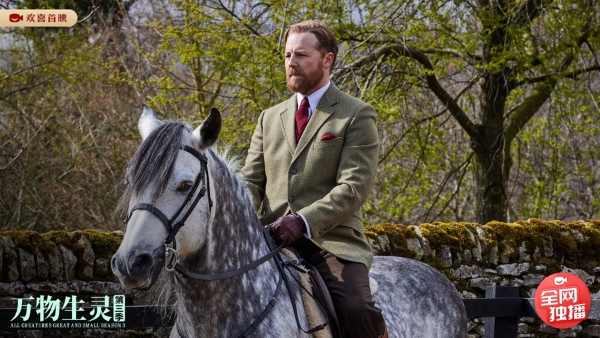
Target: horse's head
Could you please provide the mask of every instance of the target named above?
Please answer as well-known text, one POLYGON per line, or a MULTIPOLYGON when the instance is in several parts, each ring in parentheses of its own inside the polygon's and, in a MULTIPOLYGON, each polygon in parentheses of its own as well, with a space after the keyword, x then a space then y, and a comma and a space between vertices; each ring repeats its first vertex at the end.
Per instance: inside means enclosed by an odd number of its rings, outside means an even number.
POLYGON ((122 244, 111 260, 112 270, 126 288, 147 289, 154 284, 165 264, 171 264, 176 249, 179 255, 185 255, 199 249, 204 243, 206 229, 214 215, 211 206, 211 191, 207 159, 203 154, 204 150, 212 145, 218 137, 221 127, 221 115, 213 108, 210 114, 198 128, 194 130, 184 123, 176 121, 159 121, 151 109, 145 106, 138 127, 143 141, 131 160, 126 170, 124 179, 125 187, 120 205, 122 209, 127 209, 126 229, 122 244))

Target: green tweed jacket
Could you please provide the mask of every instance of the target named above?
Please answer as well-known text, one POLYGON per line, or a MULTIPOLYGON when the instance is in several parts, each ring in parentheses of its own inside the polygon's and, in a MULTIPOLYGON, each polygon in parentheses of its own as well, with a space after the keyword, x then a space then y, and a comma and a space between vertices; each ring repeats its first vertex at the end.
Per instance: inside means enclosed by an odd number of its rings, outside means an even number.
POLYGON ((342 92, 332 83, 314 111, 297 145, 295 140, 294 117, 297 106, 296 95, 281 103, 262 112, 259 118, 242 172, 263 226, 273 222, 279 217, 292 212, 301 213, 309 223, 313 242, 323 249, 342 259, 363 263, 370 268, 373 254, 364 234, 364 226, 359 212, 370 192, 377 167, 379 143, 375 121, 376 113, 372 106, 342 92))

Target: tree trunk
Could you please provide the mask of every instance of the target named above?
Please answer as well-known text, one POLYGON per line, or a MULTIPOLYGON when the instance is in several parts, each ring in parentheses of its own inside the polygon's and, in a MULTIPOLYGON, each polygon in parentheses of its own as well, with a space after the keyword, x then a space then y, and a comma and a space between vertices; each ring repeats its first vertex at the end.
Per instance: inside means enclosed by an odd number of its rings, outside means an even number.
MULTIPOLYGON (((481 124, 476 136, 471 138, 471 146, 475 153, 476 163, 476 219, 479 224, 485 224, 492 220, 506 222, 508 206, 507 185, 510 168, 510 149, 507 144, 504 130, 506 101, 510 90, 508 85, 511 73, 510 68, 503 64, 501 69, 493 71, 489 70, 484 71, 480 80, 481 90, 481 124)), ((484 27, 490 30, 489 42, 483 45, 482 55, 484 64, 489 65, 494 61, 498 62, 497 55, 506 48, 507 33, 502 22, 505 18, 502 12, 502 0, 497 0, 486 3, 479 3, 483 8, 487 7, 492 15, 501 18, 500 23, 491 23, 490 27, 484 27)))
POLYGON ((485 224, 491 221, 506 222, 508 206, 507 184, 511 167, 510 145, 505 136, 504 130, 505 118, 504 114, 506 102, 509 93, 509 89, 506 84, 509 77, 510 70, 506 69, 502 72, 494 74, 486 72, 482 82, 481 111, 482 121, 476 137, 471 139, 471 146, 475 153, 476 163, 476 219, 479 224, 485 224))
POLYGON ((507 222, 508 198, 506 190, 510 168, 509 164, 511 160, 505 160, 505 148, 503 144, 497 146, 489 147, 490 144, 494 146, 494 142, 505 143, 501 132, 495 136, 485 137, 479 142, 473 140, 471 144, 476 154, 476 221, 480 224, 485 224, 491 221, 507 222))

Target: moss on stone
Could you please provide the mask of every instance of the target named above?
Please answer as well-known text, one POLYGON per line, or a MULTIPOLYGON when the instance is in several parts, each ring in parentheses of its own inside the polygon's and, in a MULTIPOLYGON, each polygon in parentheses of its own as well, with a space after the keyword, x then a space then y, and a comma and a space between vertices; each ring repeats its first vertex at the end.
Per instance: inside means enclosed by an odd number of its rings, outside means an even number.
POLYGON ((587 226, 588 228, 593 229, 600 231, 600 220, 588 220, 587 222, 586 220, 587 226))
POLYGON ((437 252, 435 253, 439 253, 442 245, 447 245, 454 249, 459 248, 461 242, 455 231, 455 227, 451 227, 449 224, 445 223, 435 222, 437 223, 424 223, 419 226, 421 230, 422 235, 426 238, 431 248, 437 252))
POLYGON ((498 245, 499 255, 507 254, 508 262, 517 262, 519 259, 519 252, 518 248, 525 242, 526 251, 533 252, 534 248, 531 244, 531 233, 526 227, 518 223, 508 223, 493 221, 488 223, 483 227, 488 234, 493 233, 496 241, 496 245, 498 245), (513 250, 511 252, 507 251, 509 248, 513 250))
MULTIPOLYGON (((473 249, 477 244, 473 241, 469 232, 475 235, 473 231, 474 229, 470 223, 445 223, 437 222, 435 223, 424 223, 419 226, 421 233, 427 240, 431 249, 435 251, 436 256, 440 255, 442 251, 442 246, 448 246, 452 257, 453 266, 457 267, 459 263, 458 256, 456 255, 462 255, 465 249, 473 249)), ((435 259, 432 259, 429 263, 433 264, 437 263, 435 259)), ((440 261, 439 270, 443 266, 440 261)))
POLYGON ((582 268, 585 268, 591 270, 596 267, 600 264, 598 261, 600 258, 600 229, 596 229, 588 227, 581 230, 584 240, 579 244, 582 257, 582 268))
POLYGON ((42 237, 50 241, 55 243, 57 246, 61 245, 68 249, 72 250, 73 248, 73 244, 71 239, 69 235, 66 231, 62 230, 54 230, 48 232, 44 234, 42 234, 42 237))
POLYGON ((83 237, 87 238, 91 245, 96 258, 101 258, 110 259, 119 247, 123 238, 123 233, 101 231, 92 229, 87 229, 71 232, 61 231, 51 231, 42 235, 42 239, 48 241, 53 242, 57 245, 61 245, 73 251, 76 243, 83 237))
POLYGON ((590 294, 594 294, 600 291, 600 283, 595 283, 590 286, 588 286, 588 287, 590 294))
MULTIPOLYGON (((454 222, 446 223, 439 222, 431 223, 425 223, 418 225, 421 234, 436 256, 440 256, 442 245, 450 248, 454 266, 461 263, 457 261, 458 255, 463 255, 465 250, 471 250, 477 247, 477 242, 481 243, 481 253, 483 257, 488 256, 494 247, 498 246, 498 256, 509 263, 523 262, 523 254, 528 255, 534 264, 549 264, 552 271, 560 271, 560 264, 589 271, 598 266, 600 254, 600 220, 577 221, 566 223, 557 220, 551 221, 544 221, 534 218, 512 223, 497 222, 493 221, 483 226, 475 223, 454 222), (478 236, 478 229, 484 229, 485 236, 478 236), (541 255, 534 255, 537 248, 541 255), (552 251, 548 251, 550 243, 552 251), (521 252, 522 247, 525 251, 521 252)), ((405 246, 408 238, 418 238, 416 226, 409 226, 398 224, 378 224, 366 228, 365 232, 368 237, 377 242, 381 236, 387 235, 391 243, 379 254, 400 256, 414 258, 416 253, 405 246)), ((442 269, 441 257, 430 257, 426 254, 422 260, 435 267, 442 269)), ((476 261, 469 264, 478 265, 476 261)))
POLYGON ((431 266, 435 269, 443 273, 444 270, 448 270, 448 268, 444 268, 443 265, 442 261, 438 256, 432 255, 427 255, 429 256, 424 256, 423 261, 425 263, 431 266))
POLYGON ((110 259, 114 253, 118 250, 123 238, 123 234, 121 233, 100 231, 91 229, 87 229, 82 231, 83 235, 87 237, 91 244, 96 258, 101 258, 110 259))
POLYGON ((31 238, 37 235, 40 236, 37 232, 30 230, 23 230, 19 231, 16 230, 6 231, 0 234, 11 238, 16 246, 32 254, 36 254, 38 252, 38 248, 32 243, 31 238))
POLYGON ((545 245, 545 241, 552 240, 552 258, 561 261, 566 265, 577 267, 590 266, 589 259, 598 256, 600 248, 600 223, 584 222, 578 221, 567 224, 561 221, 544 221, 533 218, 525 221, 518 221, 514 223, 490 222, 484 226, 487 234, 497 239, 500 251, 503 244, 515 249, 510 255, 510 262, 516 262, 520 260, 519 253, 516 249, 524 243, 526 251, 530 254, 534 252, 536 248, 543 252, 545 245), (584 238, 582 242, 575 237, 575 232, 581 233, 584 238))
POLYGON ((54 243, 45 238, 41 235, 37 233, 31 237, 31 240, 32 244, 38 248, 38 250, 44 253, 54 249, 55 247, 54 243))
POLYGON ((536 264, 545 266, 546 270, 544 271, 544 275, 547 276, 562 271, 562 264, 561 264, 554 259, 552 258, 546 258, 544 257, 535 262, 537 263, 536 264))
POLYGON ((365 229, 365 235, 369 238, 377 242, 379 241, 379 237, 386 234, 390 242, 389 243, 389 247, 385 247, 383 252, 379 254, 386 255, 390 255, 411 258, 415 258, 416 254, 414 251, 408 248, 406 240, 409 238, 419 238, 413 227, 409 227, 405 225, 386 223, 372 226, 365 229))
POLYGON ((580 266, 582 256, 577 241, 570 230, 569 226, 563 222, 559 221, 553 221, 545 222, 538 219, 531 219, 525 222, 529 224, 530 230, 536 236, 532 236, 532 240, 538 247, 543 248, 543 239, 548 237, 552 238, 552 247, 554 255, 553 256, 555 260, 564 260, 564 263, 575 268, 580 266))

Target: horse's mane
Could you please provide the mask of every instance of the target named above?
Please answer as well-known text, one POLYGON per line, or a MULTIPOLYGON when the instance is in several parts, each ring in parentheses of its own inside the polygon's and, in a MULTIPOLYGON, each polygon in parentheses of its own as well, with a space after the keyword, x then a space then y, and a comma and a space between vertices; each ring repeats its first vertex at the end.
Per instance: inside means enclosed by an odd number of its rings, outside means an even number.
POLYGON ((121 182, 125 188, 118 204, 117 212, 125 210, 131 197, 139 194, 149 188, 151 188, 153 199, 157 198, 165 189, 169 178, 173 170, 174 162, 183 140, 183 131, 186 130, 191 134, 192 130, 190 126, 180 121, 168 121, 154 130, 142 143, 136 151, 127 166, 121 182))

